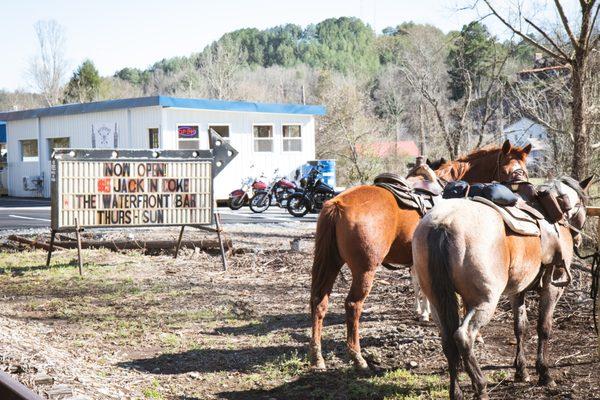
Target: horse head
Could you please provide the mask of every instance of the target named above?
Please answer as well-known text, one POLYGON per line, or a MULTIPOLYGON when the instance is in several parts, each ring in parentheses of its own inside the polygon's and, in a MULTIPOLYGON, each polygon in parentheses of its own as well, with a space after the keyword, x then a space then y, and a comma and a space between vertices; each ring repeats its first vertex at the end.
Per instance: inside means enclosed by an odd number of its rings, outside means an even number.
POLYGON ((498 153, 496 169, 496 175, 493 179, 501 182, 516 181, 521 181, 527 179, 527 174, 526 159, 532 148, 531 143, 522 148, 511 144, 509 140, 506 140, 498 153))
POLYGON ((577 248, 581 244, 582 238, 581 232, 587 219, 586 206, 588 199, 588 191, 593 179, 593 175, 579 182, 570 177, 563 177, 559 180, 555 181, 554 187, 560 207, 564 214, 564 218, 568 224, 573 237, 574 244, 577 248))

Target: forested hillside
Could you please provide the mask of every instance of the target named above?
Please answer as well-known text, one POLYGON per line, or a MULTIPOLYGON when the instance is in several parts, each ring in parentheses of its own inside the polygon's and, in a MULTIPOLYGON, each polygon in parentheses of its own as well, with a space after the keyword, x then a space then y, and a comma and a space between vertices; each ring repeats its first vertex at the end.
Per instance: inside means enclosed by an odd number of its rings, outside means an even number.
MULTIPOLYGON (((534 73, 518 73, 524 70, 554 65, 552 61, 541 56, 533 46, 522 40, 498 40, 481 22, 473 22, 456 31, 445 34, 434 26, 405 23, 386 28, 379 35, 359 19, 342 17, 303 27, 289 24, 262 30, 247 28, 227 33, 218 40, 197 53, 158 61, 146 69, 124 68, 110 76, 100 77, 91 59, 77 68, 62 90, 57 102, 75 102, 158 94, 188 97, 231 99, 272 102, 317 103, 327 105, 328 113, 318 123, 317 147, 318 157, 339 159, 342 182, 367 182, 381 170, 402 170, 406 160, 394 154, 379 158, 372 150, 373 143, 402 140, 414 140, 422 152, 431 157, 455 157, 474 148, 499 141, 504 126, 524 116, 543 124, 550 133, 552 158, 560 171, 568 171, 573 146, 568 137, 571 124, 567 110, 569 102, 569 74, 558 74, 552 78, 534 73)), ((0 110, 50 105, 47 97, 25 93, 0 92, 0 110)))

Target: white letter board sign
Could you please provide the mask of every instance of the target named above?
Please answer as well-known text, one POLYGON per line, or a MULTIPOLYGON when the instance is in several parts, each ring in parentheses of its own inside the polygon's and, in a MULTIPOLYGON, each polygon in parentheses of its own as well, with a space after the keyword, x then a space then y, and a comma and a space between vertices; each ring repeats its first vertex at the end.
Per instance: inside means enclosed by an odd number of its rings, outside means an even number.
POLYGON ((51 225, 53 230, 68 230, 78 227, 121 227, 148 226, 203 225, 213 224, 213 154, 207 150, 110 150, 88 149, 57 149, 53 155, 51 169, 52 201, 51 225))

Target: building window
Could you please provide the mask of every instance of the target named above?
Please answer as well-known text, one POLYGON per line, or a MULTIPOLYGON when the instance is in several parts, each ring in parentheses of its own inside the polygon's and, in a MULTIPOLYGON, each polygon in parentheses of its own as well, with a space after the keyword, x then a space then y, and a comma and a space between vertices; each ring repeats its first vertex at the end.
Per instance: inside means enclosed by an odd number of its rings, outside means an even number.
POLYGON ((273 126, 269 125, 253 125, 254 147, 254 152, 273 152, 273 126))
POLYGON ((199 129, 198 125, 178 125, 178 149, 182 150, 199 149, 200 147, 199 129))
POLYGON ((20 140, 21 156, 21 160, 24 162, 35 162, 39 161, 38 152, 38 141, 34 139, 32 140, 20 140))
POLYGON ((282 129, 283 137, 283 152, 298 152, 302 151, 301 125, 283 125, 282 129))
POLYGON ((61 148, 69 148, 70 146, 70 138, 68 137, 61 137, 57 138, 51 138, 47 139, 48 145, 48 158, 50 159, 54 149, 61 148))
POLYGON ((210 134, 210 130, 212 129, 224 139, 229 142, 230 136, 230 127, 227 125, 209 125, 208 130, 209 128, 209 136, 210 134))
POLYGON ((159 142, 159 132, 158 128, 150 128, 149 130, 148 128, 149 138, 149 149, 157 149, 160 147, 159 142))

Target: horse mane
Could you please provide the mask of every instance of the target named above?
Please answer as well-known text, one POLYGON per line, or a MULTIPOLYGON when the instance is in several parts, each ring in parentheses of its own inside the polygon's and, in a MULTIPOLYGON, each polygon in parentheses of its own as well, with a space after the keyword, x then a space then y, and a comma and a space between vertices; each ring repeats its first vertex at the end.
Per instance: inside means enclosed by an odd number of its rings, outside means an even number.
MULTIPOLYGON (((502 151, 502 146, 497 146, 492 145, 474 150, 470 153, 455 160, 449 161, 439 166, 435 171, 438 176, 439 177, 446 180, 452 180, 459 179, 467 173, 471 168, 474 161, 483 159, 493 155, 496 155, 502 151)), ((517 155, 524 161, 527 155, 524 151, 524 148, 517 146, 512 146, 508 154, 517 155)))

